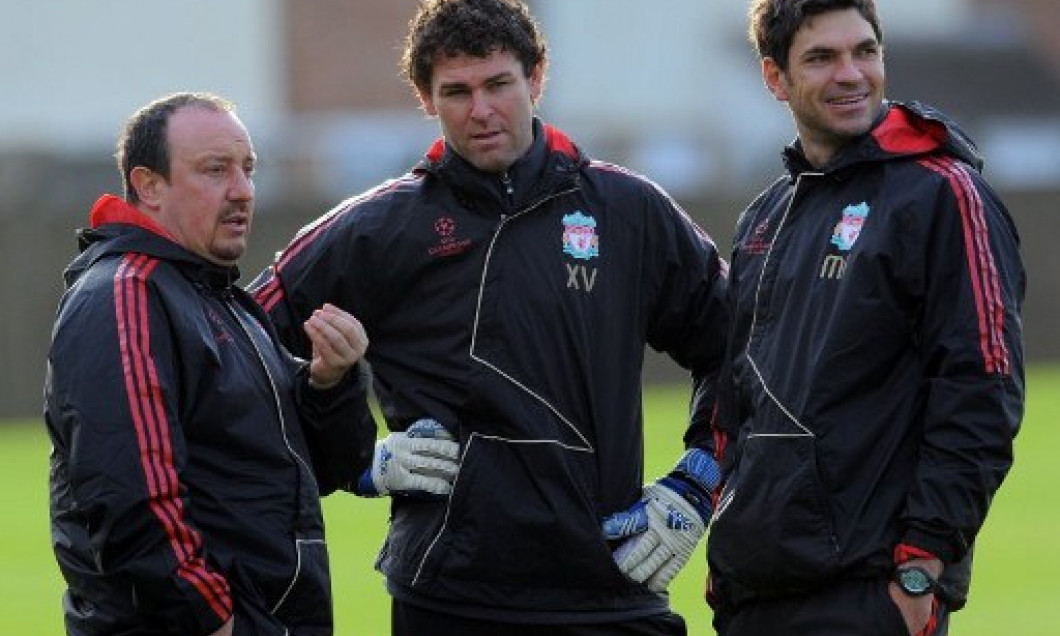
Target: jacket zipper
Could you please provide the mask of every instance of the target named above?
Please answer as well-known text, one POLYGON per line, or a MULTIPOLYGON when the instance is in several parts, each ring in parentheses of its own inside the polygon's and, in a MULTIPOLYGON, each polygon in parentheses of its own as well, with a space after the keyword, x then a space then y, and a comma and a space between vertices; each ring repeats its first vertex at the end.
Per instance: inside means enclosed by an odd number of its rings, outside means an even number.
MULTIPOLYGON (((791 422, 804 431, 814 445, 818 436, 809 429, 774 396, 761 372, 751 352, 751 342, 755 337, 761 301, 760 297, 767 270, 773 251, 777 246, 781 232, 786 226, 803 182, 804 177, 821 177, 824 173, 814 172, 805 172, 797 177, 791 196, 774 234, 759 273, 753 304, 752 324, 745 347, 745 354, 759 382, 772 401, 791 422)), ((835 521, 826 501, 824 505, 827 511, 828 525, 828 536, 834 555, 838 556, 841 551, 838 535, 835 529, 835 521)), ((823 484, 819 471, 815 465, 815 475, 819 483, 823 484)))
MULTIPOLYGON (((245 321, 244 315, 240 312, 240 308, 233 301, 230 290, 223 293, 223 301, 227 309, 234 317, 247 338, 255 352, 268 380, 284 443, 289 452, 303 467, 307 476, 315 482, 315 477, 309 465, 291 446, 287 432, 287 427, 274 377, 257 343, 245 321)), ((295 536, 294 546, 297 563, 295 572, 284 592, 279 599, 271 609, 269 614, 274 614, 283 604, 299 579, 301 567, 301 557, 300 540, 295 536)))
MULTIPOLYGON (((477 362, 493 369, 505 377, 510 377, 476 353, 479 325, 486 279, 496 242, 506 223, 513 218, 529 213, 548 202, 560 196, 574 192, 580 188, 576 185, 550 193, 526 207, 511 214, 502 213, 499 222, 489 243, 483 265, 478 289, 469 350, 470 357, 477 362)), ((441 526, 435 534, 421 558, 410 586, 416 588, 423 570, 431 556, 437 542, 447 530, 448 514, 452 500, 450 496, 447 500, 445 517, 441 526)), ((579 451, 590 452, 594 450, 591 443, 582 435, 568 418, 546 401, 542 400, 584 442, 584 448, 573 448, 579 451)), ((510 178, 506 172, 501 178, 509 195, 513 192, 510 178)), ((521 384, 513 380, 515 384, 523 390, 532 393, 521 384)), ((469 450, 465 449, 465 456, 469 450)))
POLYGON ((513 203, 514 193, 514 187, 512 179, 509 173, 506 170, 501 177, 501 182, 505 190, 508 199, 507 201, 510 207, 513 203))
POLYGON ((245 318, 240 312, 238 306, 231 302, 231 298, 226 295, 225 304, 229 311, 237 320, 242 330, 249 340, 268 379, 273 401, 277 414, 282 436, 289 453, 297 459, 309 473, 312 478, 313 475, 310 466, 292 447, 289 440, 286 421, 282 409, 273 374, 269 368, 261 351, 245 322, 245 318))
MULTIPOLYGON (((526 207, 511 214, 502 214, 500 220, 488 245, 482 268, 478 289, 469 352, 472 359, 493 369, 502 375, 508 376, 504 372, 476 354, 480 318, 485 290, 485 283, 497 241, 506 224, 514 218, 527 214, 558 197, 578 191, 579 187, 576 183, 566 188, 555 191, 530 204, 526 207)), ((549 406, 570 428, 584 443, 584 450, 592 451, 593 447, 590 441, 575 427, 573 423, 556 408, 550 404, 549 406)), ((526 391, 530 391, 514 380, 512 381, 526 391)))

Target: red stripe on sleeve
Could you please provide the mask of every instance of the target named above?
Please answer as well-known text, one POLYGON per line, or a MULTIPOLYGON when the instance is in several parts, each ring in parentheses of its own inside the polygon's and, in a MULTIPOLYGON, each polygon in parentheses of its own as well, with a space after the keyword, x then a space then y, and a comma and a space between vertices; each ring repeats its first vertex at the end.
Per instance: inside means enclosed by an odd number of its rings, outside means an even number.
POLYGON ((252 294, 255 301, 260 306, 267 312, 271 312, 283 297, 283 289, 279 279, 276 275, 274 267, 270 267, 267 282, 263 285, 254 290, 252 294))
POLYGON ((285 293, 279 273, 289 264, 291 260, 316 241, 329 227, 355 209, 357 205, 375 198, 409 183, 420 180, 421 176, 408 176, 391 180, 353 198, 346 200, 304 228, 281 253, 271 268, 270 276, 265 284, 250 291, 256 302, 268 313, 283 299, 285 293))
POLYGON ((149 507, 164 529, 178 565, 177 574, 196 588, 214 612, 224 621, 232 615, 232 604, 227 581, 218 573, 210 571, 198 551, 202 543, 198 532, 185 522, 178 478, 160 384, 151 350, 147 281, 159 261, 143 255, 129 254, 123 260, 117 272, 114 283, 116 317, 127 399, 140 451, 140 459, 149 495, 149 507))
POLYGON ((982 200, 969 175, 967 167, 951 158, 930 158, 919 161, 922 165, 943 176, 948 180, 957 200, 962 223, 967 264, 975 300, 980 338, 980 347, 988 373, 1010 374, 1010 357, 1003 338, 1004 308, 998 272, 989 241, 989 232, 982 200))

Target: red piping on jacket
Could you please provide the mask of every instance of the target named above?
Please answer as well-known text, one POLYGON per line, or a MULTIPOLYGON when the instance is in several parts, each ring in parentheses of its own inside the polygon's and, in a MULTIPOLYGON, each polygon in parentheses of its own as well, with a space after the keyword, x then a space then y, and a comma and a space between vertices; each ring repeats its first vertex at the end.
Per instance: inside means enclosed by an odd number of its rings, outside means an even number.
POLYGON ((166 415, 154 360, 151 354, 151 337, 147 303, 147 281, 160 260, 145 255, 130 253, 123 258, 114 278, 115 309, 127 399, 137 437, 141 463, 146 481, 151 511, 162 524, 178 565, 177 574, 195 588, 221 620, 227 620, 232 614, 233 605, 227 581, 220 574, 209 570, 202 556, 195 554, 202 544, 200 535, 185 522, 166 415))
POLYGON ((923 158, 919 163, 947 179, 957 200, 962 222, 965 252, 977 312, 980 346, 987 373, 1010 374, 1010 358, 1003 337, 1004 305, 1001 293, 998 272, 989 241, 989 231, 984 214, 984 206, 965 165, 950 157, 923 158))

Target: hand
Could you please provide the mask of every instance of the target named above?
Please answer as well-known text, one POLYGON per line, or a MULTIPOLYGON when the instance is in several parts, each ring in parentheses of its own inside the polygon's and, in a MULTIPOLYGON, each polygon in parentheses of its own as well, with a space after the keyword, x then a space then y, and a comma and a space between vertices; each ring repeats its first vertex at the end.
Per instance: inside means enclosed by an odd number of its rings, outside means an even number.
MULTIPOLYGON (((917 597, 911 596, 903 592, 897 584, 893 581, 889 583, 888 589, 890 596, 904 618, 909 634, 920 634, 932 619, 934 607, 934 594, 927 594, 917 597)), ((914 559, 901 564, 905 566, 919 566, 925 568, 937 581, 943 569, 940 559, 914 559)))
POLYGON ((714 459, 703 450, 693 449, 686 452, 677 466, 668 476, 644 487, 642 498, 627 510, 615 513, 605 518, 602 523, 603 536, 609 541, 624 540, 612 554, 620 570, 634 581, 646 584, 651 591, 662 592, 687 562, 705 532, 711 511, 710 495, 720 481, 720 472, 714 459))
POLYGON ((372 466, 364 472, 355 487, 355 493, 364 496, 376 496, 390 494, 420 496, 445 496, 449 494, 459 467, 459 445, 440 423, 431 419, 422 419, 413 423, 407 431, 392 433, 376 443, 372 466))
POLYGON ((340 382, 348 371, 364 354, 368 345, 368 339, 361 323, 350 314, 327 302, 306 321, 303 327, 312 345, 312 358, 309 369, 311 386, 321 390, 331 388, 340 382))
POLYGON ((220 628, 208 636, 232 636, 234 627, 234 616, 227 621, 220 628))

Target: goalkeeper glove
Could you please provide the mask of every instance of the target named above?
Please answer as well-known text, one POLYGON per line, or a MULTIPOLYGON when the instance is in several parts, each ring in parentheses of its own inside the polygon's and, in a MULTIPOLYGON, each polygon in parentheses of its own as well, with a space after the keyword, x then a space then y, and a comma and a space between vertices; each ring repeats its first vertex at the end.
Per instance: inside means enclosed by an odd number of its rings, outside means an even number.
POLYGON ((672 472, 665 477, 644 487, 642 498, 627 510, 614 513, 602 521, 603 536, 609 541, 623 541, 613 553, 616 564, 626 576, 656 592, 662 592, 687 562, 704 533, 711 514, 711 493, 720 482, 720 470, 715 460, 705 451, 695 448, 686 452, 672 472))
POLYGON ((354 488, 355 494, 371 497, 385 495, 444 496, 449 494, 458 469, 459 446, 450 433, 438 422, 432 419, 423 419, 415 421, 405 432, 393 432, 383 439, 376 442, 372 465, 362 474, 354 488))

